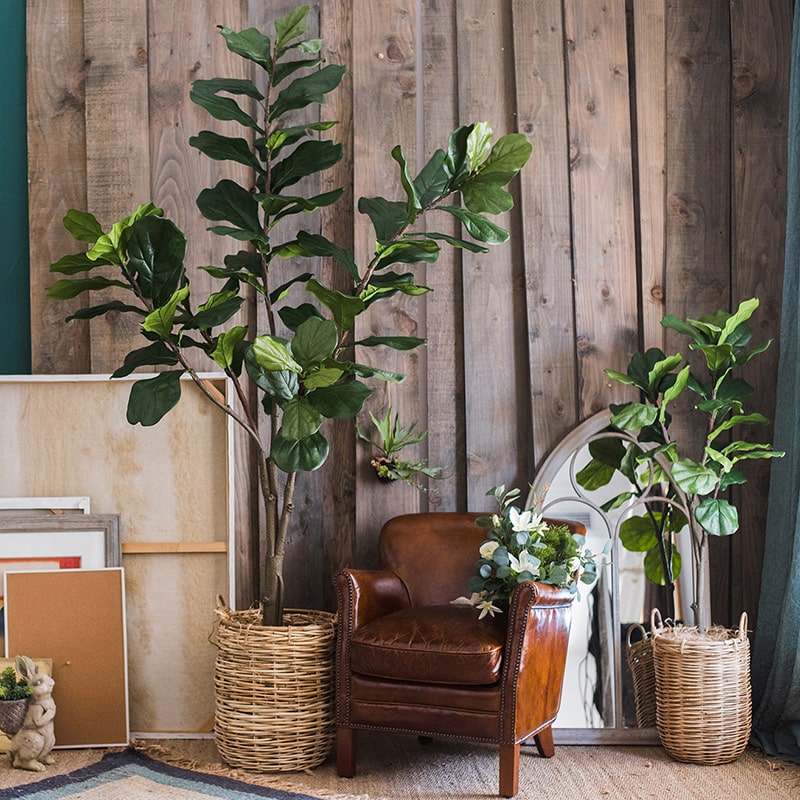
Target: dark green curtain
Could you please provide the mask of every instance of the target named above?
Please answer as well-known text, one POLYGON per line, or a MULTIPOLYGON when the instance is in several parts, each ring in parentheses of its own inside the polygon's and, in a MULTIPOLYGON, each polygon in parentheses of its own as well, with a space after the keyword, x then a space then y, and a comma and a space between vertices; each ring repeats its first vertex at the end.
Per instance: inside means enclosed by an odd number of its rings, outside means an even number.
POLYGON ((779 755, 800 763, 800 315, 798 311, 800 300, 800 21, 800 0, 796 0, 794 14, 789 115, 787 225, 779 371, 777 387, 775 446, 786 451, 786 457, 772 462, 766 542, 757 628, 752 655, 753 715, 753 743, 772 755, 779 755))
POLYGON ((3 247, 0 253, 0 313, 4 330, 0 374, 25 374, 30 372, 30 327, 26 125, 26 95, 25 0, 1 0, 0 5, 0 28, 3 32, 3 46, 0 50, 0 65, 4 77, 0 85, 0 106, 3 110, 0 120, 0 141, 3 157, 0 161, 0 217, 3 223, 3 247))

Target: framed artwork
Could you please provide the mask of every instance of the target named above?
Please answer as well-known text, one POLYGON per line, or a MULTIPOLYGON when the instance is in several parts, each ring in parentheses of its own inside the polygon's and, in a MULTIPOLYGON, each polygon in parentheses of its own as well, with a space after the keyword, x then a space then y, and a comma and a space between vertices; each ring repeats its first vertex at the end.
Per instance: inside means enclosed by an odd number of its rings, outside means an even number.
POLYGON ((91 515, 87 514, 7 517, 0 514, 0 653, 7 655, 5 641, 5 617, 4 576, 6 572, 75 569, 95 569, 121 566, 121 550, 118 514, 91 515))

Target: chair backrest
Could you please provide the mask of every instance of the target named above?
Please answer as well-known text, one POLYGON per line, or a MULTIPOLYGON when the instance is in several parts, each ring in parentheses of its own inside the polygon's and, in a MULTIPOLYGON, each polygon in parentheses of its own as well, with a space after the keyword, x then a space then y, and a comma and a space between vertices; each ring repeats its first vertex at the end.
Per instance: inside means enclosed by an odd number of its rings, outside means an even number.
POLYGON ((397 573, 408 589, 412 606, 445 605, 458 596, 469 596, 467 581, 474 573, 480 545, 486 538, 487 530, 475 524, 475 519, 487 513, 430 512, 401 515, 388 520, 381 532, 379 542, 379 561, 381 568, 397 573))

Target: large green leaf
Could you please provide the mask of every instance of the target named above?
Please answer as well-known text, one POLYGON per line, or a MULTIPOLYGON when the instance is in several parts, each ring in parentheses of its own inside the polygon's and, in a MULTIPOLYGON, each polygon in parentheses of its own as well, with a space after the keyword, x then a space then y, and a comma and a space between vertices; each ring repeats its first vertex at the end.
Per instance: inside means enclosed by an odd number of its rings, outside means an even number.
POLYGON ((532 152, 532 144, 524 134, 518 133, 510 133, 498 139, 485 161, 481 165, 479 171, 481 175, 488 175, 492 174, 502 176, 495 179, 507 183, 513 175, 519 172, 529 159, 532 152))
POLYGON ((452 176, 452 180, 451 185, 458 184, 467 173, 469 168, 468 151, 468 139, 475 125, 460 126, 451 133, 448 140, 448 147, 446 164, 448 169, 452 176))
POLYGON ((186 319, 181 319, 183 326, 188 329, 209 329, 225 323, 237 313, 244 302, 244 298, 234 291, 225 291, 212 294, 208 301, 201 306, 197 313, 186 319))
POLYGON ((110 263, 109 261, 100 259, 90 259, 86 252, 64 256, 54 263, 50 265, 49 270, 60 274, 73 275, 82 272, 86 272, 100 266, 106 265, 110 263))
POLYGON ((381 197, 375 197, 371 198, 361 197, 358 202, 358 208, 359 212, 368 216, 372 222, 376 235, 376 239, 380 242, 389 242, 408 224, 407 209, 405 204, 397 201, 389 201, 381 197))
POLYGON ((148 314, 142 324, 143 330, 154 334, 163 339, 167 338, 171 335, 175 320, 175 317, 178 305, 188 296, 189 290, 189 286, 185 286, 177 291, 163 304, 148 314))
POLYGON ((204 130, 197 135, 189 138, 188 142, 190 146, 194 147, 210 158, 216 160, 228 160, 245 165, 259 173, 263 173, 263 167, 251 150, 248 142, 240 137, 227 137, 212 131, 204 130))
POLYGON ((334 355, 338 340, 336 325, 332 321, 313 316, 302 323, 298 328, 292 343, 292 354, 305 371, 318 366, 323 362, 334 355))
POLYGON ((421 207, 425 208, 442 198, 449 191, 451 178, 451 174, 447 166, 447 154, 439 148, 433 154, 414 181, 414 190, 421 207))
POLYGON ((717 499, 710 497, 706 497, 700 503, 695 510, 694 514, 697 521, 708 534, 715 536, 728 536, 733 534, 739 529, 738 510, 724 499, 717 499))
POLYGON ((250 28, 237 32, 225 26, 218 26, 221 34, 225 39, 228 50, 244 58, 254 62, 269 72, 272 68, 271 47, 270 39, 255 28, 250 28))
POLYGON ((332 258, 345 267, 351 278, 355 281, 359 280, 358 268, 355 262, 353 250, 345 250, 339 247, 322 235, 316 234, 310 234, 304 231, 299 231, 297 235, 298 242, 306 253, 313 256, 332 258))
POLYGON ((299 471, 313 471, 322 466, 327 458, 329 450, 329 444, 323 435, 319 431, 308 438, 297 441, 288 439, 279 432, 272 442, 270 455, 278 468, 287 473, 299 471))
POLYGON ((145 347, 131 351, 126 355, 122 366, 112 373, 111 378, 117 378, 124 377, 130 374, 137 368, 141 366, 174 365, 179 362, 176 356, 164 342, 159 340, 145 347))
POLYGON ((245 368, 250 379, 271 398, 280 405, 283 405, 297 395, 300 387, 298 373, 292 370, 274 370, 265 368, 258 363, 255 354, 254 349, 251 345, 245 352, 245 368))
POLYGON ((319 388, 309 393, 308 400, 320 414, 327 418, 350 419, 356 416, 362 408, 365 400, 373 392, 366 385, 356 380, 319 388))
POLYGON ((184 280, 184 260, 186 249, 186 238, 172 221, 164 218, 151 216, 140 219, 133 225, 128 247, 130 267, 144 296, 151 299, 154 307, 164 306, 180 287, 184 280))
POLYGON ((489 176, 478 175, 464 184, 461 189, 464 204, 469 211, 476 213, 500 214, 509 210, 514 207, 514 201, 511 195, 489 176))
POLYGON ((329 168, 341 161, 342 151, 342 145, 334 143, 328 140, 310 140, 300 144, 288 155, 282 160, 272 165, 270 176, 270 192, 277 195, 286 187, 294 184, 306 177, 329 168))
POLYGON ((652 424, 658 418, 658 408, 640 403, 631 402, 624 405, 612 416, 611 423, 617 428, 623 431, 636 431, 647 426, 652 424))
POLYGON ((220 333, 217 339, 215 349, 210 353, 211 357, 223 370, 230 368, 236 363, 236 354, 243 341, 247 331, 247 326, 235 326, 228 331, 220 333))
POLYGON ((643 515, 626 518, 621 524, 619 530, 620 541, 625 549, 635 552, 643 552, 649 550, 657 545, 657 529, 651 516, 643 515))
POLYGON ((316 410, 307 397, 297 396, 286 403, 283 409, 281 432, 285 439, 297 441, 308 438, 319 430, 324 420, 323 416, 316 410))
POLYGON ((439 209, 453 215, 461 221, 471 236, 480 241, 492 244, 504 243, 509 237, 508 231, 494 224, 484 217, 457 206, 440 206, 439 209))
POLYGON ((138 423, 144 426, 151 426, 157 423, 179 402, 181 394, 180 379, 185 370, 171 370, 159 373, 156 377, 137 381, 132 385, 127 406, 127 421, 133 425, 138 423))
POLYGON ((338 86, 345 72, 345 68, 339 65, 329 64, 320 70, 297 78, 281 91, 269 110, 269 117, 270 123, 289 111, 304 108, 313 103, 322 103, 325 95, 338 86))
POLYGON ((195 103, 205 109, 214 118, 224 121, 234 121, 248 128, 261 131, 260 127, 254 118, 244 111, 233 98, 219 95, 223 93, 244 96, 259 102, 263 101, 264 97, 254 84, 246 79, 216 78, 208 80, 198 80, 193 83, 190 92, 190 99, 195 103))
POLYGON ((742 301, 736 311, 726 320, 718 340, 718 344, 723 344, 729 341, 740 326, 750 318, 759 305, 759 298, 751 298, 742 301))
POLYGON ((406 214, 409 224, 412 224, 415 220, 422 207, 401 146, 397 145, 392 149, 391 154, 392 158, 398 163, 400 170, 401 184, 406 194, 406 214))
POLYGON ((596 459, 592 459, 581 469, 576 474, 575 478, 579 485, 589 491, 597 489, 607 485, 611 480, 616 472, 615 468, 603 463, 596 459))
POLYGON ((370 336, 355 342, 356 345, 371 347, 380 346, 387 346, 396 350, 405 351, 413 349, 426 344, 428 340, 423 338, 408 336, 370 336))
POLYGON ((96 306, 92 306, 79 309, 74 313, 67 317, 65 321, 78 320, 88 320, 105 314, 111 311, 123 313, 129 312, 134 313, 142 317, 146 316, 146 311, 139 307, 126 304, 119 301, 111 301, 96 306))
MULTIPOLYGON (((645 556, 644 563, 645 576, 648 580, 657 585, 665 586, 667 582, 664 575, 662 559, 659 549, 657 547, 648 551, 645 556)), ((673 582, 679 576, 682 566, 682 560, 680 555, 676 548, 673 548, 672 553, 671 565, 673 582)))
POLYGON ((471 171, 476 171, 487 158, 491 150, 491 140, 493 133, 491 128, 487 122, 483 121, 474 124, 468 136, 467 143, 467 150, 469 163, 471 171))
POLYGON ((68 211, 63 220, 64 226, 76 240, 92 244, 104 234, 102 227, 96 217, 89 212, 72 209, 68 211))
POLYGON ((57 281, 46 289, 47 296, 54 299, 71 299, 86 291, 97 291, 111 287, 118 287, 131 290, 130 286, 124 282, 99 276, 80 279, 64 279, 57 281))
POLYGON ((306 20, 309 12, 309 5, 304 5, 293 9, 284 16, 280 17, 275 20, 276 37, 276 47, 279 51, 285 49, 291 41, 301 36, 309 30, 306 20))
POLYGON ((252 350, 257 363, 266 370, 289 370, 301 374, 303 369, 292 356, 285 344, 278 338, 271 335, 261 335, 254 340, 252 350))
POLYGON ((688 459, 680 459, 672 465, 672 476, 679 487, 687 494, 707 494, 713 491, 718 482, 718 475, 711 469, 688 459))
POLYGON ((340 330, 353 330, 355 319, 364 309, 364 304, 361 299, 327 288, 313 278, 306 283, 306 289, 330 310, 340 330))
POLYGON ((397 263, 407 264, 424 263, 434 263, 438 258, 440 251, 440 247, 435 241, 427 239, 403 239, 391 243, 387 246, 378 248, 377 252, 380 256, 376 269, 380 270, 397 263))
POLYGON ((212 188, 207 188, 201 191, 197 199, 197 205, 201 212, 207 219, 215 221, 224 220, 232 223, 247 236, 248 240, 263 240, 259 215, 259 205, 255 197, 249 192, 231 180, 223 179, 212 188))

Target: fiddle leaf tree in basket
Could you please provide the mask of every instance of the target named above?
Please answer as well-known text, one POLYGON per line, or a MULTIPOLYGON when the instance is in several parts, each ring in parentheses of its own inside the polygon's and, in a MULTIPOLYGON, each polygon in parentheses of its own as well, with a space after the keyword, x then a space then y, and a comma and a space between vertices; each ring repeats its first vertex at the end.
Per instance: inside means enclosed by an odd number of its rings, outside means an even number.
POLYGON ((604 506, 606 511, 626 506, 643 511, 625 517, 619 528, 620 541, 627 550, 645 552, 644 567, 647 578, 672 590, 682 564, 674 536, 688 525, 694 566, 693 622, 704 630, 710 623, 703 591, 709 536, 723 537, 735 534, 739 527, 739 515, 726 490, 747 480, 740 467, 746 461, 784 456, 767 443, 750 441, 750 435, 735 440, 730 433, 740 426, 761 426, 769 423, 763 414, 744 411, 754 388, 735 372, 769 347, 772 340, 751 346, 752 331, 747 323, 760 303, 754 298, 743 301, 733 313, 721 310, 696 320, 666 316, 661 324, 687 337, 689 350, 699 354, 696 366, 689 363, 680 352, 669 356, 657 347, 633 356, 624 374, 607 368, 606 373, 614 381, 637 388, 639 399, 612 407, 611 428, 588 446, 591 459, 576 476, 578 483, 590 491, 609 485, 616 474, 623 474, 631 488, 614 495, 604 506), (678 442, 674 436, 673 415, 676 400, 688 389, 696 398, 687 410, 702 417, 703 442, 678 442))
POLYGON ((126 413, 130 424, 155 425, 181 398, 181 377, 187 374, 208 397, 247 432, 258 450, 260 487, 265 506, 266 566, 261 600, 264 624, 280 623, 283 560, 297 473, 319 469, 327 458, 326 420, 355 418, 371 391, 365 380, 403 381, 404 376, 358 360, 359 348, 411 350, 425 341, 405 334, 356 338, 356 318, 394 294, 423 295, 430 290, 418 281, 412 265, 435 263, 443 245, 481 253, 508 239, 508 233, 485 216, 510 210, 513 200, 505 188, 527 161, 532 147, 524 135, 513 133, 492 141, 492 130, 485 122, 458 127, 415 176, 399 145, 390 152, 399 169, 398 198, 362 197, 357 206, 375 228, 375 247, 367 263, 357 264, 355 254, 318 233, 288 227, 284 222, 337 203, 343 190, 308 195, 297 188, 301 181, 333 166, 341 160, 342 146, 322 137, 335 121, 293 121, 293 113, 317 106, 339 85, 345 69, 320 58, 321 40, 307 37, 306 5, 277 20, 271 36, 252 28, 238 32, 219 27, 228 49, 250 63, 254 79, 218 78, 194 81, 189 97, 212 117, 237 130, 224 134, 203 130, 188 142, 211 159, 245 166, 251 174, 246 186, 227 177, 201 192, 196 201, 213 234, 229 238, 233 249, 222 265, 198 267, 220 281, 219 290, 198 298, 185 263, 186 237, 154 204, 145 204, 106 230, 92 214, 71 209, 63 222, 74 238, 89 245, 88 251, 60 258, 50 269, 67 276, 48 288, 49 297, 68 300, 84 292, 116 287, 127 292, 127 298, 83 308, 68 319, 86 319, 110 313, 134 314, 145 343, 130 352, 112 377, 127 376, 140 367, 161 369, 156 375, 133 383, 126 413), (192 365, 199 351, 230 378, 242 410, 237 410, 208 390, 192 365), (265 329, 258 331, 232 321, 251 294, 264 306, 265 329), (325 285, 304 259, 323 260, 339 269, 350 289, 325 285), (414 228, 422 215, 459 220, 466 234, 437 233, 432 219, 423 231, 414 228), (251 403, 246 378, 259 389, 259 403, 251 403), (259 426, 260 406, 270 423, 259 426))

